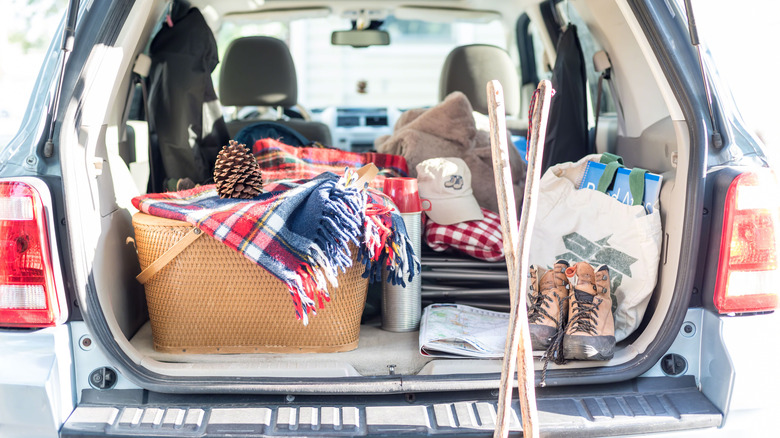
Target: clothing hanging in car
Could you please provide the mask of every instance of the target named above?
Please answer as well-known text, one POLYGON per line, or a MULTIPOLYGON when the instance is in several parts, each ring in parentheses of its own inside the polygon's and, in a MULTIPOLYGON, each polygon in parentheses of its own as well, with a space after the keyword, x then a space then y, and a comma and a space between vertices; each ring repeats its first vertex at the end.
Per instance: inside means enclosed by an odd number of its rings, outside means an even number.
POLYGON ((229 141, 229 136, 218 99, 210 76, 219 61, 216 41, 200 11, 175 2, 171 12, 173 25, 164 24, 151 43, 150 52, 152 63, 149 78, 149 118, 153 131, 151 137, 152 159, 157 165, 153 167, 155 171, 150 177, 150 188, 162 188, 164 179, 189 178, 197 183, 206 182, 212 178, 214 164, 219 150, 229 141))
POLYGON ((543 171, 555 164, 566 162, 574 162, 587 155, 593 153, 588 137, 587 106, 586 90, 587 84, 584 61, 580 42, 577 35, 576 26, 569 24, 560 37, 557 46, 557 53, 551 81, 556 96, 551 100, 551 104, 543 157, 543 171))

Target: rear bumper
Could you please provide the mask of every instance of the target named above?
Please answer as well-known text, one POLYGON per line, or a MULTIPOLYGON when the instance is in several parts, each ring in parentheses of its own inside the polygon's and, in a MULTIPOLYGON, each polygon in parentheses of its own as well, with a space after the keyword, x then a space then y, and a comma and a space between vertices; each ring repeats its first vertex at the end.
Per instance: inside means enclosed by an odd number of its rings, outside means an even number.
MULTIPOLYGON (((209 396, 162 394, 131 390, 117 391, 113 404, 109 392, 88 390, 82 394, 82 403, 63 427, 62 436, 154 436, 287 436, 294 435, 317 436, 492 436, 496 420, 496 393, 489 391, 373 396, 278 396, 209 396)), ((692 377, 670 378, 638 378, 626 383, 563 388, 537 388, 540 429, 544 435, 565 436, 599 436, 716 428, 722 422, 722 414, 698 390, 692 377)), ((515 399, 509 428, 515 436, 521 431, 519 405, 515 399)))
POLYGON ((56 437, 61 426, 74 409, 74 395, 72 371, 72 358, 68 325, 63 325, 32 332, 24 331, 0 331, 0 400, 0 437, 56 437))

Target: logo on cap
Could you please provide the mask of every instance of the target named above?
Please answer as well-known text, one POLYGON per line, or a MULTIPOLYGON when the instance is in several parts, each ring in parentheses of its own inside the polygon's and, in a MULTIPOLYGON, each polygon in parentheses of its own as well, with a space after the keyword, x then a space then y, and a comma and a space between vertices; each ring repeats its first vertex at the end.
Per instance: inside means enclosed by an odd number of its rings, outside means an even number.
POLYGON ((444 182, 444 187, 449 188, 451 188, 455 190, 461 190, 463 187, 463 177, 460 175, 451 175, 448 180, 444 182))

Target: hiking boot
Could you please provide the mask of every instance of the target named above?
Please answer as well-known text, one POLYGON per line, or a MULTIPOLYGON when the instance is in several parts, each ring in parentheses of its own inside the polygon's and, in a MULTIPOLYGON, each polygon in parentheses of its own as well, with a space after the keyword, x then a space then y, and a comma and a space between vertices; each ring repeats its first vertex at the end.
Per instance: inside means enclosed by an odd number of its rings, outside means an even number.
POLYGON ((570 266, 565 260, 558 260, 552 269, 548 270, 532 265, 530 269, 530 279, 531 279, 528 314, 529 330, 532 343, 532 349, 536 351, 547 349, 553 337, 565 324, 569 306, 565 302, 569 295, 569 283, 564 271, 570 266))
POLYGON ((608 266, 602 265, 595 270, 588 262, 579 262, 565 270, 571 286, 571 295, 569 305, 569 322, 563 338, 563 353, 565 359, 598 360, 608 360, 612 358, 615 343, 610 280, 608 266))

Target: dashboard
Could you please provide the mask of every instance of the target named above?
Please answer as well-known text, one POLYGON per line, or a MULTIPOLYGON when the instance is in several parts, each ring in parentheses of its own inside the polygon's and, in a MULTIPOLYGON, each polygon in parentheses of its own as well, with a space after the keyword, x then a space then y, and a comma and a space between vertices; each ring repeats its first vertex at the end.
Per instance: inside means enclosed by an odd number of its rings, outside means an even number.
POLYGON ((329 107, 321 109, 312 109, 311 113, 312 119, 323 123, 329 126, 333 142, 332 146, 342 150, 354 152, 366 152, 374 150, 374 140, 379 136, 392 134, 396 122, 402 113, 400 109, 380 107, 369 108, 357 107, 329 107))

